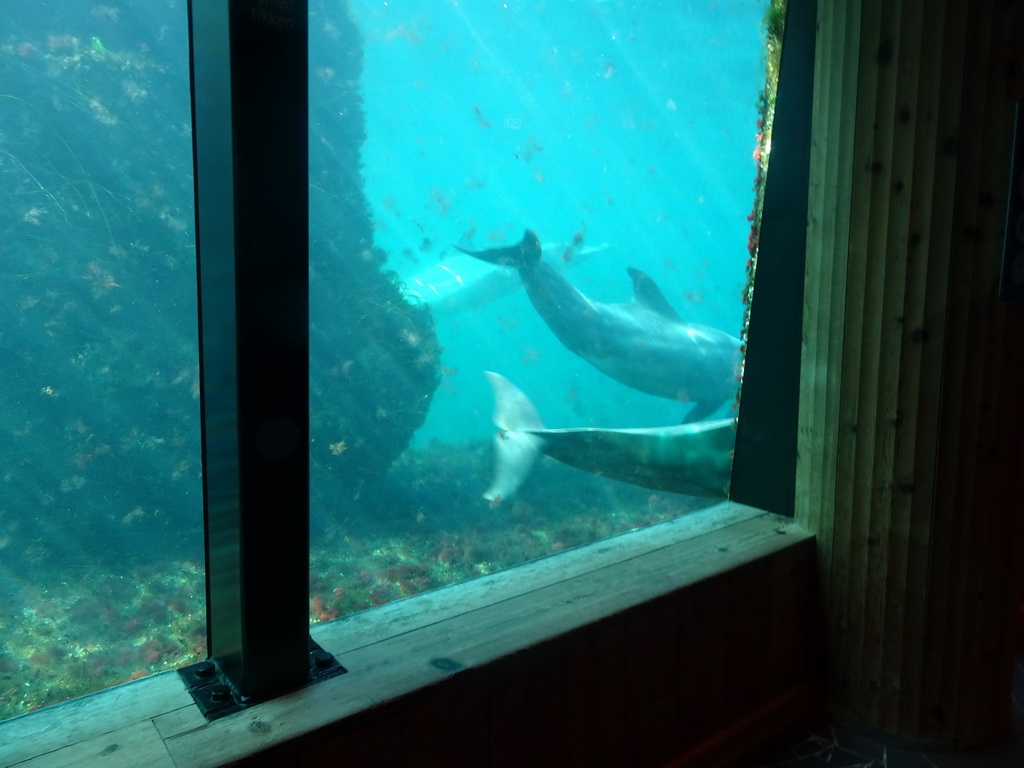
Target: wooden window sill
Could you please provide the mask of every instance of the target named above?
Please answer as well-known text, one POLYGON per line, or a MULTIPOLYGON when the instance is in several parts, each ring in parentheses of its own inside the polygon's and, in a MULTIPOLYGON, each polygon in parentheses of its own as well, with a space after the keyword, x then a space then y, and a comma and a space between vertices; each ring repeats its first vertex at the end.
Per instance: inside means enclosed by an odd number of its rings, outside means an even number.
POLYGON ((348 667, 349 673, 209 723, 201 717, 176 672, 163 673, 0 723, 0 763, 6 766, 215 766, 240 759, 449 678, 462 669, 477 668, 670 593, 676 592, 811 539, 812 535, 791 520, 728 501, 713 508, 501 572, 369 610, 312 628, 312 637, 348 667))

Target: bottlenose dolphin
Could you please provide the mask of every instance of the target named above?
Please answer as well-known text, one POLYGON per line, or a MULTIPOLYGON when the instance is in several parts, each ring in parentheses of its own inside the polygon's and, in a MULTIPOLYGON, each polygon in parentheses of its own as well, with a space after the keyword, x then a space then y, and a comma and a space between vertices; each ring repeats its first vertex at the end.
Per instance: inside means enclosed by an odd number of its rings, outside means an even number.
POLYGON ((544 453, 564 463, 592 473, 648 488, 710 498, 727 499, 736 433, 735 418, 652 428, 620 429, 581 428, 575 429, 546 429, 531 400, 510 381, 497 373, 484 372, 493 387, 495 399, 494 423, 499 428, 495 438, 495 463, 493 480, 483 496, 496 505, 513 497, 540 454, 544 453))
POLYGON ((541 259, 541 247, 537 234, 527 229, 520 244, 481 251, 459 250, 489 263, 517 268, 532 304, 563 345, 607 375, 634 389, 676 401, 695 403, 685 419, 689 422, 703 420, 724 403, 733 399, 738 389, 741 357, 739 340, 717 329, 684 322, 667 301, 654 281, 640 269, 628 268, 633 284, 633 300, 627 303, 609 304, 589 299, 541 259))

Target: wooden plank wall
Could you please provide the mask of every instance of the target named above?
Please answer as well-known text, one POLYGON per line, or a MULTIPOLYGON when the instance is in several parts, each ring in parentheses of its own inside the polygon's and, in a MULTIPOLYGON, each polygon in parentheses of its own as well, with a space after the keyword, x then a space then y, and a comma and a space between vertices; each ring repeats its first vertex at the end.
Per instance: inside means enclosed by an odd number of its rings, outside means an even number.
POLYGON ((1024 463, 1024 307, 1003 305, 996 296, 1007 190, 1014 101, 1024 96, 1024 2, 863 0, 819 3, 805 296, 796 517, 819 536, 820 591, 827 612, 829 700, 833 711, 862 725, 920 740, 960 745, 991 741, 1008 731, 1013 642, 1011 624, 1022 551, 1022 470, 1024 463))
POLYGON ((815 541, 809 537, 766 558, 481 668, 462 672, 440 684, 369 711, 246 760, 244 766, 294 767, 352 765, 362 768, 429 765, 468 766, 642 766, 730 764, 767 734, 795 722, 809 707, 814 648, 811 609, 815 541))

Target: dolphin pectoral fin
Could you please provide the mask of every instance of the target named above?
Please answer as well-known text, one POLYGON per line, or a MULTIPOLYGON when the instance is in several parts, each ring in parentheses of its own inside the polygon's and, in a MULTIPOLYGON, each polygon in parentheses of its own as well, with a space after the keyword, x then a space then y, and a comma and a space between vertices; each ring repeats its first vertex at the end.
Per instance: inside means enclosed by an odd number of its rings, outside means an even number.
POLYGON ((466 254, 487 262, 502 266, 510 266, 518 268, 528 268, 534 265, 540 260, 542 251, 538 236, 531 230, 526 230, 520 243, 510 246, 479 251, 468 250, 455 245, 456 249, 466 254))
POLYGON ((492 482, 483 497, 496 504, 511 499, 532 468, 544 445, 543 438, 524 430, 544 429, 544 425, 531 401, 511 382, 499 374, 487 371, 486 375, 493 389, 495 398, 494 424, 499 428, 494 440, 495 450, 495 462, 492 482))
POLYGON ((683 322, 676 311, 669 303, 654 280, 644 272, 630 266, 627 270, 633 283, 634 294, 633 301, 648 310, 676 322, 683 322))

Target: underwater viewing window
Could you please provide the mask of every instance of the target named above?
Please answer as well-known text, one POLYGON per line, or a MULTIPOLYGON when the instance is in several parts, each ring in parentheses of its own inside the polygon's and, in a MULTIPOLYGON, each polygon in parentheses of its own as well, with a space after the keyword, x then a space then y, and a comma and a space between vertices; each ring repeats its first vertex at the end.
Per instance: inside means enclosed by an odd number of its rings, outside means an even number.
POLYGON ((728 499, 742 363, 741 346, 768 150, 772 71, 768 51, 772 13, 767 2, 727 2, 708 8, 675 3, 440 4, 430 7, 355 1, 347 9, 312 3, 310 35, 311 620, 324 621, 676 517, 728 499))
POLYGON ((0 20, 0 394, 0 719, 206 657, 206 645, 194 229, 187 29, 185 10, 172 4, 51 4, 46 14, 34 3, 4 5, 0 20))
MULTIPOLYGON (((211 656, 226 668, 217 629, 246 610, 218 611, 218 594, 300 617, 304 645, 309 624, 326 622, 684 516, 729 499, 785 3, 741 0, 692 7, 671 2, 462 3, 408 4, 311 0, 308 5, 308 302, 308 553, 301 493, 254 526, 227 519, 237 538, 301 539, 309 580, 272 559, 248 565, 267 582, 222 588, 218 531, 203 527, 203 466, 210 524, 211 443, 237 461, 244 441, 210 415, 245 398, 246 384, 229 392, 234 349, 218 362, 209 336, 213 314, 197 292, 187 8, 171 3, 68 6, 44 19, 30 7, 5 9, 0 24, 0 208, 6 321, 0 329, 3 478, 0 495, 0 719, 211 656), (303 594, 282 608, 261 589, 279 575, 303 594)), ((219 172, 233 150, 211 158, 197 141, 200 233, 209 239, 211 215, 237 213, 231 194, 202 196, 203 161, 219 172)), ((287 152, 264 145, 266 179, 280 179, 287 152)), ((206 48, 192 51, 194 72, 227 64, 206 48)), ((229 304, 251 299, 246 279, 226 280, 229 304)), ((259 18, 266 28, 287 29, 289 5, 259 18)), ((200 239, 201 284, 203 260, 234 254, 200 239)), ((291 422, 271 434, 275 447, 291 440, 291 422)), ((251 150, 266 137, 250 130, 251 150)), ((270 50, 247 54, 272 63, 270 50)))

